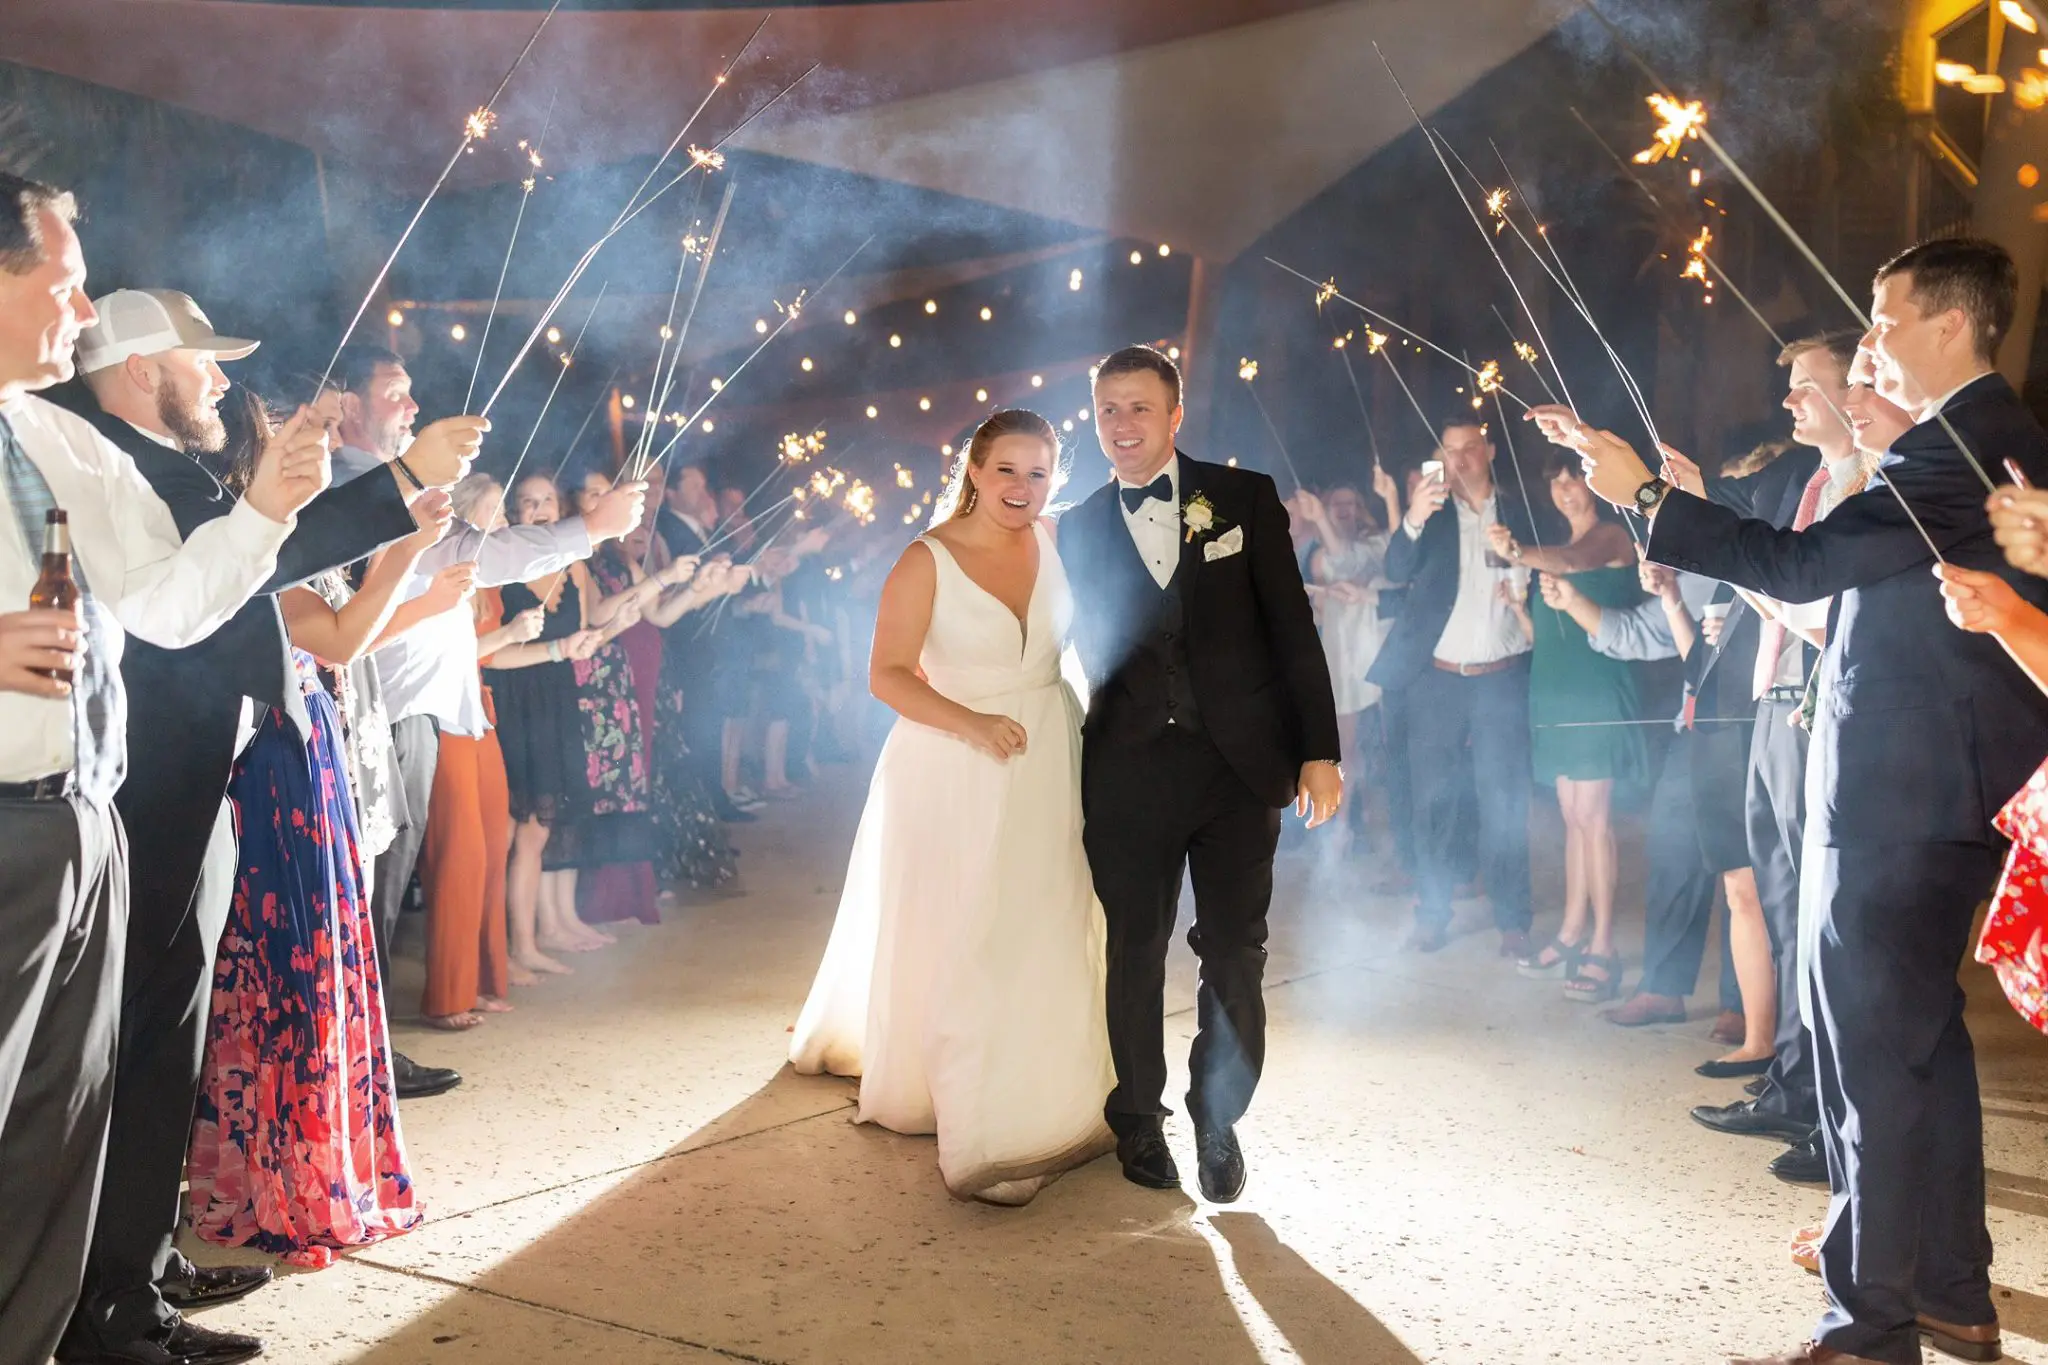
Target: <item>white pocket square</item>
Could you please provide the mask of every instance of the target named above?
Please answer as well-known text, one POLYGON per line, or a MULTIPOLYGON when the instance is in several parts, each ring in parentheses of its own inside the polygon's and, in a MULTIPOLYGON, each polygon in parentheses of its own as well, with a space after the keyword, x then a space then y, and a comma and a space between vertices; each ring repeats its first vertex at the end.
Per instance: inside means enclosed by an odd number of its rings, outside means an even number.
POLYGON ((1243 550, 1243 527, 1234 527, 1222 535, 1204 544, 1204 562, 1212 561, 1238 554, 1243 550))

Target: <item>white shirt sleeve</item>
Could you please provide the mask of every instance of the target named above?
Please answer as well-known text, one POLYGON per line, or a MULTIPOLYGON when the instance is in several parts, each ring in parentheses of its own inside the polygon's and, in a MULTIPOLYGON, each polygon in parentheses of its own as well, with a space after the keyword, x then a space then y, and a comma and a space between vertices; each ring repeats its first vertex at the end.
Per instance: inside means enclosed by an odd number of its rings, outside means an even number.
POLYGON ((573 518, 545 525, 507 526, 488 533, 466 523, 426 551, 415 565, 414 575, 428 578, 443 568, 474 559, 478 563, 477 584, 484 588, 548 576, 590 556, 594 546, 582 518, 573 518))

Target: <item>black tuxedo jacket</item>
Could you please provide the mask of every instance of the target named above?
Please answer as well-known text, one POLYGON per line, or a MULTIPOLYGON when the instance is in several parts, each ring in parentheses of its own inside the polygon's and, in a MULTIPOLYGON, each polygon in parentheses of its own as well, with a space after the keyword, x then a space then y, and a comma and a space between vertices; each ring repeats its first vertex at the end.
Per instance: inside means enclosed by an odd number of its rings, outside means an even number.
MULTIPOLYGON (((1816 449, 1806 448, 1785 454, 1761 470, 1745 478, 1713 481, 1707 487, 1707 498, 1744 516, 1763 520, 1778 528, 1790 528, 1807 485, 1823 459, 1816 449)), ((1754 659, 1761 642, 1761 618, 1740 596, 1735 597, 1724 623, 1723 646, 1710 654, 1697 678, 1702 689, 1712 682, 1732 639, 1746 638, 1746 653, 1732 670, 1739 675, 1722 682, 1721 700, 1727 705, 1750 706, 1749 690, 1753 687, 1754 659)), ((1801 642, 1802 679, 1811 676, 1820 651, 1801 642)))
MULTIPOLYGON (((1213 531, 1183 539, 1177 577, 1185 608, 1188 653, 1196 702, 1209 738, 1250 789, 1275 807, 1294 801, 1302 763, 1341 756, 1329 671, 1288 533, 1288 518, 1270 476, 1179 456, 1182 507, 1198 493, 1204 495, 1217 516, 1213 531), (1244 549, 1235 554, 1209 560, 1203 546, 1241 529, 1244 549)), ((1091 690, 1085 737, 1115 708, 1130 701, 1118 675, 1156 619, 1158 589, 1123 519, 1114 479, 1060 518, 1058 545, 1075 597, 1073 640, 1091 690)))
MULTIPOLYGON (((328 489, 300 510, 269 582, 212 636, 185 649, 167 650, 130 638, 121 668, 128 700, 129 773, 115 800, 131 840, 132 917, 142 945, 153 934, 144 926, 161 923, 168 930, 184 915, 197 885, 208 839, 230 775, 243 696, 278 707, 294 689, 283 618, 274 594, 367 555, 416 528, 393 478, 362 478, 328 489)), ((89 403, 84 415, 131 459, 171 512, 182 536, 232 510, 237 498, 194 458, 156 443, 89 403)))
MULTIPOLYGON (((1715 503, 1673 492, 1655 518, 1648 553, 1657 560, 1795 603, 1833 597, 1809 762, 1809 827, 1827 847, 1888 843, 1993 843, 1992 817, 2048 752, 2048 702, 1990 637, 1959 632, 1947 619, 1929 548, 1882 477, 1803 533, 1782 529, 1715 503)), ((1984 508, 1987 491, 1938 422, 1925 422, 1898 438, 1881 468, 1950 563, 1999 573, 2035 606, 2048 606, 2048 583, 2010 569, 1995 543, 1984 508)), ((2010 457, 2038 487, 2048 481, 2048 437, 2003 379, 1993 374, 1972 384, 1948 402, 1944 414, 1987 471, 2010 457)))
MULTIPOLYGON (((1432 666, 1435 646, 1451 616, 1457 596, 1460 558, 1460 529, 1454 494, 1412 539, 1398 523, 1392 530, 1384 571, 1390 582, 1407 586, 1406 600, 1367 676, 1372 683, 1387 688, 1407 687, 1432 666)), ((1522 544, 1533 544, 1537 538, 1522 502, 1496 481, 1495 495, 1498 518, 1522 544)))

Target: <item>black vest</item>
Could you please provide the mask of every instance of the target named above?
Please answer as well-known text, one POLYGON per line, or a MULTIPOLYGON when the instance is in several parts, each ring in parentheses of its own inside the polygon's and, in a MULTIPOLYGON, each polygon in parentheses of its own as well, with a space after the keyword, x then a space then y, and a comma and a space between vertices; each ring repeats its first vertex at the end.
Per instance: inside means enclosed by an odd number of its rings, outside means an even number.
POLYGON ((1204 727, 1194 690, 1187 645, 1185 603, 1180 587, 1179 572, 1158 593, 1151 627, 1133 642, 1131 653, 1117 672, 1115 682, 1127 695, 1107 715, 1107 729, 1123 739, 1151 739, 1171 726, 1190 733, 1201 733, 1204 727))

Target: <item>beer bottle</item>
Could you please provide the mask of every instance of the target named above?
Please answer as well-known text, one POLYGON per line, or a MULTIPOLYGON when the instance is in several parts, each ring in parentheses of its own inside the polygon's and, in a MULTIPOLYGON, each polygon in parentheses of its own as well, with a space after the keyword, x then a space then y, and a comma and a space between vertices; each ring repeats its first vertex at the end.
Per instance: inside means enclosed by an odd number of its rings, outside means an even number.
MULTIPOLYGON (((67 513, 60 508, 46 511, 45 535, 39 576, 31 591, 29 604, 31 608, 73 611, 79 604, 79 592, 72 571, 72 551, 67 513)), ((73 681, 69 669, 46 670, 48 675, 67 683, 73 681)))

